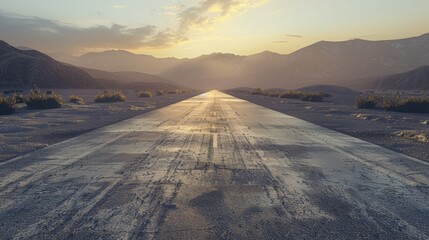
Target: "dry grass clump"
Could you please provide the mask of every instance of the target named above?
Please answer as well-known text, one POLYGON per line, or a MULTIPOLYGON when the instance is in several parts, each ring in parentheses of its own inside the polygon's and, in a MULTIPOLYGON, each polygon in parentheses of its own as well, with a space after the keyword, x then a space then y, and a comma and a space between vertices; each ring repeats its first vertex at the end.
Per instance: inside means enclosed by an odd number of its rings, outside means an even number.
POLYGON ((266 94, 262 88, 257 88, 253 89, 250 93, 252 95, 266 95, 266 94))
POLYGON ((373 109, 377 106, 378 100, 376 97, 372 96, 358 96, 355 100, 355 105, 357 108, 364 109, 373 109))
POLYGON ((99 93, 94 97, 94 101, 97 103, 117 102, 122 102, 126 101, 126 98, 124 94, 120 91, 115 90, 113 91, 107 91, 107 90, 99 93))
POLYGON ((179 94, 179 90, 171 90, 166 93, 168 94, 179 94))
POLYGON ((61 96, 53 92, 49 93, 51 94, 43 93, 38 90, 32 90, 25 98, 25 105, 26 103, 28 109, 50 109, 61 108, 63 105, 63 100, 61 96))
POLYGON ((25 96, 21 95, 14 94, 13 97, 14 97, 17 104, 25 103, 25 96))
POLYGON ((152 97, 152 92, 148 91, 140 91, 139 93, 139 97, 144 98, 148 98, 152 97))
POLYGON ((0 115, 12 114, 15 113, 16 107, 16 100, 14 96, 8 97, 6 97, 2 94, 0 94, 0 115))
POLYGON ((273 97, 277 97, 277 98, 281 97, 282 94, 280 93, 274 92, 276 93, 269 93, 268 96, 273 97))
POLYGON ((359 108, 373 109, 378 107, 384 110, 389 111, 403 112, 414 113, 429 113, 429 99, 427 96, 415 97, 417 96, 406 97, 402 97, 398 94, 392 97, 379 97, 371 95, 363 96, 358 96, 355 102, 355 106, 359 108))
POLYGON ((413 97, 401 98, 397 96, 393 98, 384 98, 382 106, 384 110, 400 112, 419 113, 429 113, 429 98, 424 96, 422 97, 413 97))
POLYGON ((264 90, 261 88, 256 88, 250 91, 250 95, 276 97, 294 99, 298 99, 302 101, 311 102, 323 102, 324 99, 328 97, 333 97, 329 94, 325 93, 320 93, 306 92, 295 90, 282 91, 268 90, 264 90))
POLYGON ((264 90, 261 88, 256 88, 252 90, 251 89, 250 94, 253 95, 266 96, 293 99, 298 99, 303 101, 316 102, 321 102, 327 97, 331 97, 331 95, 330 94, 322 93, 318 93, 306 92, 295 90, 281 91, 276 91, 264 90))
POLYGON ((82 97, 75 95, 71 95, 69 98, 69 102, 72 103, 80 105, 84 105, 85 103, 84 99, 82 97))
POLYGON ((295 99, 299 99, 303 101, 316 102, 321 102, 323 101, 325 97, 330 97, 330 95, 329 94, 321 93, 315 93, 305 92, 294 90, 290 90, 285 92, 279 97, 284 98, 295 99))
POLYGON ((409 139, 416 140, 421 142, 428 143, 429 141, 429 136, 428 136, 424 133, 417 132, 417 131, 408 130, 404 130, 402 131, 398 131, 394 133, 395 136, 409 139))
POLYGON ((288 90, 290 91, 287 91, 283 93, 282 93, 280 97, 282 98, 295 99, 300 99, 300 98, 302 95, 302 93, 298 91, 292 90, 288 90))
POLYGON ((303 101, 316 102, 322 102, 324 99, 326 95, 327 94, 321 93, 303 93, 301 97, 299 98, 303 101))

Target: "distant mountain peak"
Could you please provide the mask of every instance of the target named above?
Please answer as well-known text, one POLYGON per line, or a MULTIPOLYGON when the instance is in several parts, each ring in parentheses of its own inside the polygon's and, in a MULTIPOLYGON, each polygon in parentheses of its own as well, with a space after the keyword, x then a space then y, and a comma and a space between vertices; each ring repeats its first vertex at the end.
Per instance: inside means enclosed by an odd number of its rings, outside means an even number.
POLYGON ((215 57, 220 56, 240 56, 235 54, 230 53, 216 52, 206 55, 203 56, 213 56, 215 57))
POLYGON ((200 57, 195 58, 195 60, 208 59, 223 59, 238 58, 242 56, 240 56, 235 54, 227 53, 217 52, 216 52, 209 54, 205 55, 201 55, 200 57))
POLYGON ((82 55, 81 55, 82 57, 86 56, 103 55, 136 55, 133 53, 129 52, 125 50, 115 50, 111 49, 113 50, 108 50, 100 52, 89 52, 82 55))
POLYGON ((264 56, 268 57, 273 56, 282 56, 287 54, 281 54, 276 52, 265 50, 267 51, 263 51, 252 55, 247 56, 250 57, 257 57, 264 56))

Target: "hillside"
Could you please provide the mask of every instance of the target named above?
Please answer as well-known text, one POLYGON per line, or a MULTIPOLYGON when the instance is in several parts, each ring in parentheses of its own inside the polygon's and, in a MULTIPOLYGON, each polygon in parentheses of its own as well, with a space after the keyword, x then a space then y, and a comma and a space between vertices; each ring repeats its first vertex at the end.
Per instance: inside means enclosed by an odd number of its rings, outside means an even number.
POLYGON ((80 67, 80 69, 86 72, 94 78, 99 79, 113 80, 118 81, 123 83, 142 82, 159 82, 173 84, 172 82, 164 78, 155 75, 138 72, 110 72, 94 69, 84 68, 80 67))
POLYGON ((63 64, 54 60, 46 55, 34 50, 19 50, 0 40, 0 87, 11 87, 30 88, 35 86, 42 88, 101 88, 103 85, 85 72, 75 67, 63 64))
POLYGON ((362 79, 355 81, 356 83, 350 86, 360 89, 369 89, 392 90, 429 90, 429 66, 424 66, 413 70, 403 73, 373 78, 362 79))
POLYGON ((108 72, 94 69, 80 68, 67 64, 56 61, 50 57, 40 52, 33 50, 28 50, 29 48, 18 49, 11 46, 5 42, 0 41, 0 87, 5 88, 31 88, 35 87, 44 88, 101 88, 135 89, 172 90, 182 88, 163 78, 154 75, 137 72, 108 72))

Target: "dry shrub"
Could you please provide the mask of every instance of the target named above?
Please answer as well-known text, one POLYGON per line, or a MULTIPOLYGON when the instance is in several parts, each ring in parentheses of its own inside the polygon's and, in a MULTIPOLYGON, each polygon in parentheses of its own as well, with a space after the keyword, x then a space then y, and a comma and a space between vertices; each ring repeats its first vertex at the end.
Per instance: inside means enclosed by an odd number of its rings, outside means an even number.
POLYGON ((53 92, 49 94, 43 93, 38 90, 32 90, 25 98, 25 105, 26 103, 28 109, 50 109, 61 108, 63 105, 63 100, 61 96, 53 92))
POLYGON ((107 90, 97 94, 94 98, 94 101, 97 103, 116 102, 122 102, 126 101, 126 98, 124 94, 120 91, 115 90, 113 91, 107 91, 107 90))

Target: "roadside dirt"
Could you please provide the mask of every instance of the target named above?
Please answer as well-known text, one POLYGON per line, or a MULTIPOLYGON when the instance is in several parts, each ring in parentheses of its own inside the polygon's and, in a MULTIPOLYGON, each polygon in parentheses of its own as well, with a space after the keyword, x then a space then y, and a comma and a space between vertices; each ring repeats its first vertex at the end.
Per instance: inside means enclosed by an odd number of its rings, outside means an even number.
POLYGON ((277 98, 266 96, 256 96, 245 93, 227 92, 229 94, 248 101, 310 122, 358 138, 425 161, 429 162, 429 144, 427 140, 429 133, 429 114, 424 114, 402 113, 377 110, 358 109, 354 107, 353 102, 354 96, 335 96, 334 100, 330 102, 305 102, 297 100, 277 98))
POLYGON ((130 118, 152 110, 160 108, 196 95, 198 93, 192 93, 172 95, 155 96, 151 98, 139 98, 134 91, 126 91, 127 101, 122 103, 94 103, 93 98, 100 90, 75 90, 57 90, 62 96, 66 104, 62 109, 44 110, 34 110, 20 109, 16 114, 0 116, 0 162, 63 141, 98 128, 130 118), (83 105, 78 105, 67 103, 68 97, 73 94, 78 95, 84 98, 87 104, 83 105))

